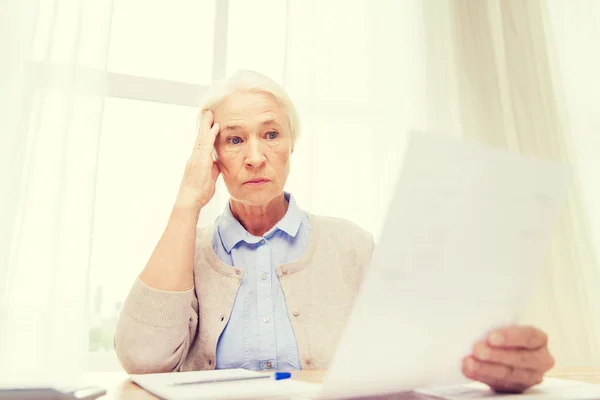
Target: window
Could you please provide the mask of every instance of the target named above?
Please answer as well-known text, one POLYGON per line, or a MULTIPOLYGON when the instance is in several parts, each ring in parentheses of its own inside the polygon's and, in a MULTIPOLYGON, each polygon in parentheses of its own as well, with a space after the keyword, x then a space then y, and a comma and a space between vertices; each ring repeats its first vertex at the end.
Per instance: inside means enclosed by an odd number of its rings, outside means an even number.
MULTIPOLYGON (((113 348, 114 331, 122 304, 136 276, 141 272, 164 228, 179 186, 185 163, 194 143, 196 110, 203 94, 212 80, 243 68, 255 69, 281 81, 283 76, 286 12, 286 1, 264 0, 249 2, 242 0, 174 0, 170 2, 147 2, 140 0, 120 0, 114 5, 108 61, 109 79, 109 96, 105 103, 99 157, 90 281, 90 295, 91 318, 88 369, 94 371, 120 370, 113 348)), ((215 215, 225 204, 217 196, 209 206, 213 210, 203 215, 215 215)))

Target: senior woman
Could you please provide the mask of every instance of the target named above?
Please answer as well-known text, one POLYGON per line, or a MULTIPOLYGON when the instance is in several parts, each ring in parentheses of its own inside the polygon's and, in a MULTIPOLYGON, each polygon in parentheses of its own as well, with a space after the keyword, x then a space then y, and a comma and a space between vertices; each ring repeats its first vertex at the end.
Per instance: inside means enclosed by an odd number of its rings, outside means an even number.
MULTIPOLYGON (((298 115, 289 97, 277 83, 255 72, 243 71, 212 86, 198 118, 198 136, 186 168, 167 226, 149 260, 127 297, 116 331, 115 348, 122 364, 129 373, 143 373, 231 368, 292 370, 297 369, 326 369, 332 360, 373 248, 373 236, 355 224, 342 219, 313 215, 301 209, 291 194, 284 191, 290 168, 290 161, 299 132, 298 115), (221 174, 231 197, 223 212, 211 226, 197 227, 199 215, 214 195, 216 180, 221 174)), ((485 383, 499 391, 519 392, 540 382, 544 374, 554 363, 548 350, 546 335, 537 328, 525 326, 509 326, 489 333, 463 360, 463 373, 468 377, 485 383)), ((373 340, 377 340, 375 326, 373 340)))

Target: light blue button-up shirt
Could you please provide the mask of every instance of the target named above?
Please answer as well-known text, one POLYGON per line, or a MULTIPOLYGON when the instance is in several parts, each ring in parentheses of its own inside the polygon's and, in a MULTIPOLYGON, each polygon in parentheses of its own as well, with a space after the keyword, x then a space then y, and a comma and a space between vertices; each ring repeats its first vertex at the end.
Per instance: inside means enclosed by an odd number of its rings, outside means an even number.
POLYGON ((216 356, 216 369, 241 368, 256 370, 270 369, 287 370, 300 368, 296 339, 287 310, 286 301, 276 270, 277 265, 294 261, 301 257, 308 245, 310 230, 308 217, 297 205, 294 199, 289 193, 284 193, 289 205, 285 216, 261 238, 251 234, 234 218, 228 205, 216 222, 212 240, 214 251, 224 263, 244 270, 243 278, 234 303, 230 318, 218 342, 216 356))

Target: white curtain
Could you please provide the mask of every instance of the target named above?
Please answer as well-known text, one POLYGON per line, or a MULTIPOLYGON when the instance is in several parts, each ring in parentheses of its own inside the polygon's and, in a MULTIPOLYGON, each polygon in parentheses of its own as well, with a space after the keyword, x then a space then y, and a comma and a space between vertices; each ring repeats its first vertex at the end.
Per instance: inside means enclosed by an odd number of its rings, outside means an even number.
POLYGON ((570 140, 569 145, 571 163, 576 171, 574 187, 568 205, 568 212, 565 216, 566 229, 561 234, 568 236, 569 247, 553 247, 563 251, 562 260, 564 264, 556 267, 548 281, 557 292, 546 294, 554 298, 560 309, 559 323, 564 327, 562 343, 565 365, 600 365, 600 251, 600 182, 598 175, 600 164, 598 153, 600 146, 600 76, 600 53, 597 48, 600 37, 600 3, 592 0, 578 0, 567 3, 556 0, 547 2, 547 31, 554 42, 548 46, 552 77, 557 95, 556 100, 558 107, 563 110, 561 122, 565 133, 570 140))
MULTIPOLYGON (((461 109, 462 133, 467 138, 478 140, 500 147, 557 160, 571 166, 574 178, 561 216, 555 229, 553 241, 524 321, 540 326, 550 333, 550 345, 560 365, 600 365, 600 296, 596 289, 600 284, 600 270, 594 251, 594 239, 589 228, 589 212, 585 206, 578 154, 576 144, 579 137, 593 136, 592 131, 582 132, 569 121, 580 123, 586 119, 569 109, 569 102, 564 93, 573 87, 561 71, 561 63, 581 59, 584 49, 560 55, 564 48, 558 40, 564 33, 557 28, 557 24, 563 23, 571 27, 581 25, 591 28, 592 24, 573 13, 566 17, 560 16, 562 6, 558 2, 534 1, 520 2, 498 1, 453 1, 451 13, 452 26, 448 36, 452 39, 454 63, 461 71, 457 74, 458 90, 457 101, 461 109)), ((590 1, 578 1, 571 3, 590 13, 599 7, 590 1)), ((594 74, 582 67, 572 72, 594 79, 594 74)), ((588 37, 573 35, 573 43, 585 42, 588 37)), ((435 7, 430 7, 429 12, 436 12, 435 7)), ((594 100, 591 95, 588 100, 592 105, 594 100)), ((596 105, 600 104, 596 95, 596 105)))
POLYGON ((112 6, 110 1, 80 0, 8 0, 0 5, 0 83, 0 156, 2 180, 0 204, 0 382, 72 382, 78 379, 87 345, 86 307, 98 144, 104 97, 106 92, 106 59, 112 6))

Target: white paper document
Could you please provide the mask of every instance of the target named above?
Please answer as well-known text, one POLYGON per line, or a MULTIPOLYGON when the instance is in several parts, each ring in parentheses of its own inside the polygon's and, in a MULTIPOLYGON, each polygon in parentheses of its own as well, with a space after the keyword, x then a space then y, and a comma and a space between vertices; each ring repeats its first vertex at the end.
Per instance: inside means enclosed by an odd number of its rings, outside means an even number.
POLYGON ((543 262, 569 181, 569 169, 559 164, 481 145, 428 134, 411 133, 395 191, 381 235, 350 319, 322 388, 321 398, 353 397, 383 393, 399 392, 419 388, 460 384, 466 381, 461 372, 461 359, 471 352, 473 344, 493 328, 516 323, 527 301, 538 270, 543 262))
POLYGON ((319 385, 288 379, 277 381, 271 378, 250 380, 241 380, 229 382, 186 384, 193 382, 204 382, 208 380, 226 378, 232 379, 248 377, 264 377, 265 373, 240 369, 201 371, 135 375, 130 375, 131 380, 147 391, 163 399, 170 400, 236 399, 302 399, 313 398, 319 389, 319 385))
POLYGON ((451 387, 437 388, 417 391, 418 393, 438 399, 453 400, 470 400, 487 399, 520 400, 600 400, 600 385, 587 384, 582 382, 550 378, 546 378, 543 383, 530 389, 522 394, 495 394, 486 385, 479 383, 472 383, 464 385, 451 387))

